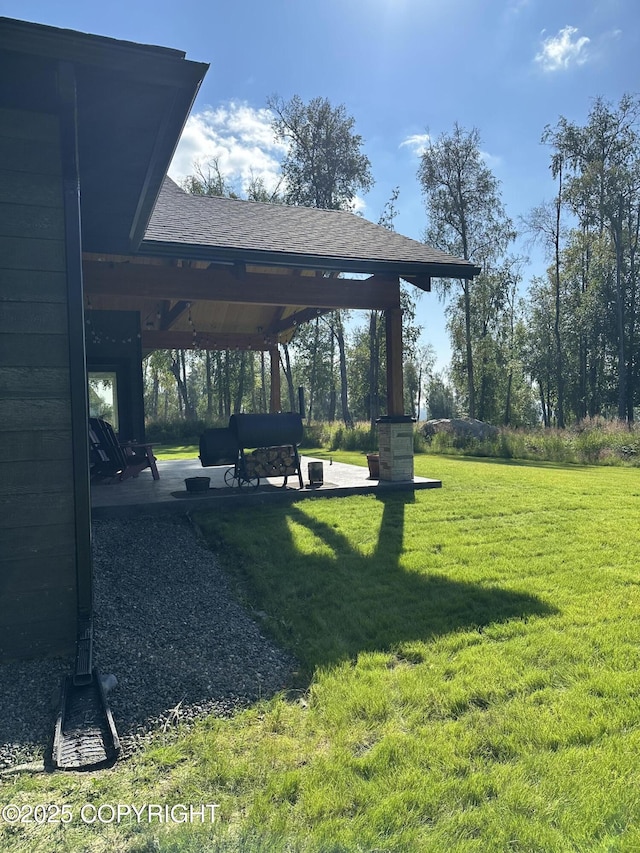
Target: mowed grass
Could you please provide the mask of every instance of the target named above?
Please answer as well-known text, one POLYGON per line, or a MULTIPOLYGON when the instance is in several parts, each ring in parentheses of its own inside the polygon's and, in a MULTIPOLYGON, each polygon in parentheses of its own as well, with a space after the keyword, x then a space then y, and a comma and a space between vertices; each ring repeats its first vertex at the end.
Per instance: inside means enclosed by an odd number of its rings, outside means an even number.
POLYGON ((153 445, 153 450, 154 454, 159 461, 165 461, 191 459, 198 458, 199 448, 197 445, 185 444, 187 445, 153 445))
MULTIPOLYGON (((404 494, 309 500, 292 505, 202 513, 196 521, 229 570, 232 583, 269 632, 294 652, 300 666, 291 691, 228 720, 209 718, 190 733, 164 734, 144 754, 112 770, 87 776, 64 775, 25 777, 3 783, 0 795, 3 803, 70 803, 76 814, 82 802, 220 803, 215 825, 107 825, 0 827, 0 850, 217 851, 621 851, 640 851, 640 540, 640 474, 634 469, 520 464, 417 456, 417 474, 442 478, 443 489, 404 494)), ((363 461, 361 454, 334 454, 341 461, 363 461)))

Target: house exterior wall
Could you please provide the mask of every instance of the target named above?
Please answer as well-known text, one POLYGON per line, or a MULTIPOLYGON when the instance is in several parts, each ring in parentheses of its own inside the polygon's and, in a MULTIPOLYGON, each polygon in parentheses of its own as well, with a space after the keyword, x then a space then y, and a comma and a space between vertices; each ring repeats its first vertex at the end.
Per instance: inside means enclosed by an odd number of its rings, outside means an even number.
POLYGON ((75 645, 77 612, 76 567, 76 532, 74 509, 67 271, 65 252, 65 223, 59 121, 54 114, 0 108, 0 660, 71 653, 75 645))

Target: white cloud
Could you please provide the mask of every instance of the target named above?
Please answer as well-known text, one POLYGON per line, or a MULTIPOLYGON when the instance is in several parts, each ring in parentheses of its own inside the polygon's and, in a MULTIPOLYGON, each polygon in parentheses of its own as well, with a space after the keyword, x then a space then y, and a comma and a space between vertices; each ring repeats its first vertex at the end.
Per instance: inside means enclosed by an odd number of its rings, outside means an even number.
MULTIPOLYGON (((287 144, 275 140, 272 128, 273 115, 269 109, 256 109, 243 102, 230 101, 214 109, 208 108, 189 117, 169 169, 169 175, 177 182, 194 173, 196 165, 200 165, 206 173, 208 163, 215 159, 222 175, 232 187, 245 193, 253 179, 261 178, 267 191, 272 192, 278 188, 283 189, 280 164, 287 150, 287 144)), ((352 211, 361 213, 366 210, 366 201, 357 195, 352 202, 352 211)))
POLYGON ((367 208, 367 204, 364 199, 360 196, 356 194, 352 202, 350 210, 354 213, 358 213, 364 215, 367 208))
POLYGON ((423 134, 414 134, 409 136, 401 142, 399 147, 409 147, 415 155, 421 157, 424 152, 425 152, 427 143, 430 141, 430 136, 427 132, 423 134))
POLYGON ((540 52, 535 56, 535 60, 545 72, 552 72, 566 69, 572 64, 584 64, 589 57, 587 46, 591 43, 589 38, 585 36, 578 37, 578 28, 570 26, 565 26, 555 36, 551 36, 543 40, 540 52))
POLYGON ((488 152, 484 151, 479 152, 481 159, 489 169, 499 168, 502 164, 502 158, 498 155, 493 155, 488 152))
POLYGON ((208 162, 215 159, 222 174, 230 183, 245 191, 252 178, 262 178, 268 191, 274 191, 280 179, 280 161, 287 148, 275 141, 271 125, 273 117, 269 109, 255 109, 246 103, 231 101, 214 109, 210 108, 191 115, 187 122, 168 173, 174 180, 179 181, 194 172, 194 164, 200 163, 205 167, 208 162))

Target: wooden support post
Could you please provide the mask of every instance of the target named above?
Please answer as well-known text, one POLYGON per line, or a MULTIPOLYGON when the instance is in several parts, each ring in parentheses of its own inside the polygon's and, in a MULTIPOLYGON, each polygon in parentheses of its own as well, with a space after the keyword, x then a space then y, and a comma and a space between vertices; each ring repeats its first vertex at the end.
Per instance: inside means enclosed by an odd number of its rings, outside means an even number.
POLYGON ((270 413, 277 413, 281 411, 281 394, 280 371, 279 350, 277 346, 269 350, 270 358, 270 413))
POLYGON ((402 310, 394 308, 385 310, 387 365, 386 375, 387 381, 387 416, 400 416, 404 414, 403 373, 402 319, 402 310))

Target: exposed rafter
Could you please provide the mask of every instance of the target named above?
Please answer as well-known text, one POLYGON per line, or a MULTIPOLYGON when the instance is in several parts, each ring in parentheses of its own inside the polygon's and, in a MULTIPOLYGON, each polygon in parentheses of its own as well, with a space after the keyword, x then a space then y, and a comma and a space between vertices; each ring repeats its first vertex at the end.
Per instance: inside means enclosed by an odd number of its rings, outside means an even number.
POLYGON ((169 307, 171 303, 164 302, 161 313, 160 328, 161 331, 168 331, 189 308, 191 304, 189 301, 180 300, 173 307, 169 307))
POLYGON ((272 323, 269 328, 269 333, 276 334, 289 330, 309 321, 320 315, 328 313, 330 309, 309 308, 305 308, 281 319, 277 322, 272 323))

